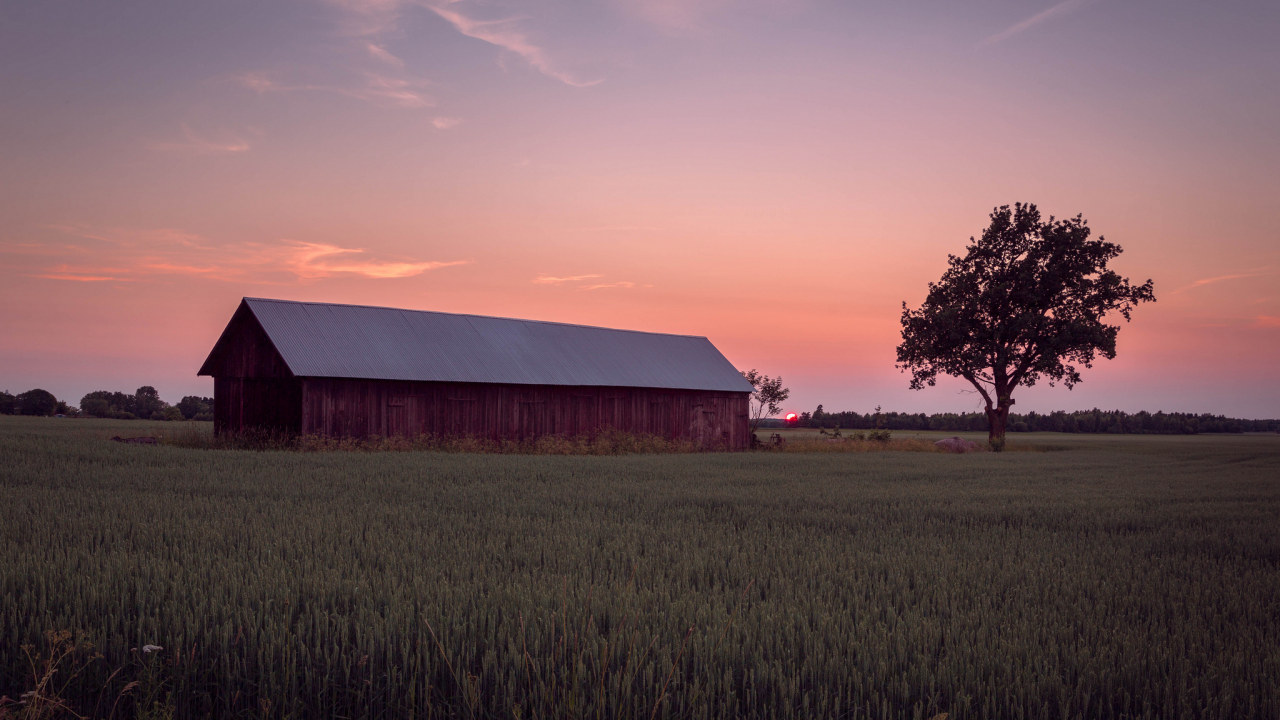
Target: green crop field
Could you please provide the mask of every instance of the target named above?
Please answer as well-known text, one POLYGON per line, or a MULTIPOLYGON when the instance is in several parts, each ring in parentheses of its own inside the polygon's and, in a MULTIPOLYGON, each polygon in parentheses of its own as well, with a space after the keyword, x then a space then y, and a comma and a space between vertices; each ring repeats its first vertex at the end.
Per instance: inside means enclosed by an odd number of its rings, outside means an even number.
POLYGON ((165 423, 0 418, 0 694, 27 701, 0 711, 58 714, 53 697, 81 715, 97 717, 842 718, 1280 718, 1280 440, 1279 436, 1010 436, 1057 451, 953 455, 917 452, 688 454, 578 457, 391 452, 260 452, 117 444, 106 438, 163 431, 165 423), (51 675, 47 656, 61 650, 51 675))

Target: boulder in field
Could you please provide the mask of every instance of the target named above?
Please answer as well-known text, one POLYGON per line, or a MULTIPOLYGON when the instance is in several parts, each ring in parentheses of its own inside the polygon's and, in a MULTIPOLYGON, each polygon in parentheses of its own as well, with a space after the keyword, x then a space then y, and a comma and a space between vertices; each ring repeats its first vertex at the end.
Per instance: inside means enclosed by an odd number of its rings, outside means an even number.
POLYGON ((980 446, 976 443, 971 441, 965 440, 959 437, 953 437, 937 441, 935 445, 946 452, 959 453, 976 452, 980 450, 980 446))

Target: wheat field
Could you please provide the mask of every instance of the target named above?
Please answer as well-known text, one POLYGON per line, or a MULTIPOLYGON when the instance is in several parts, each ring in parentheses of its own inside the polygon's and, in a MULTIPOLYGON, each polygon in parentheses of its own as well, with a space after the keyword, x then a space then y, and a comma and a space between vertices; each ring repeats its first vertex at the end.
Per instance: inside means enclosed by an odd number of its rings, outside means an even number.
POLYGON ((86 717, 264 718, 936 718, 1277 718, 1280 700, 1280 436, 1070 437, 1059 451, 952 455, 928 452, 643 454, 599 457, 427 452, 264 452, 118 444, 107 438, 167 431, 164 423, 0 417, 0 692, 0 714, 72 711, 86 717))

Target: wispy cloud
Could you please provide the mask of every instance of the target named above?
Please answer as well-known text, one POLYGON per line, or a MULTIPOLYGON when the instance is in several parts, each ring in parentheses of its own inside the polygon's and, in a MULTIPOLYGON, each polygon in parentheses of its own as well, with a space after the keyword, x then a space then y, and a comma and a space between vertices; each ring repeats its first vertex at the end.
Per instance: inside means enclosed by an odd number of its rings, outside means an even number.
POLYGON ((84 269, 64 264, 49 268, 46 272, 33 274, 36 278, 81 282, 129 281, 131 279, 111 274, 113 270, 109 268, 84 269))
POLYGON ((366 46, 368 52, 371 57, 380 61, 399 68, 404 68, 404 61, 400 58, 392 54, 383 47, 372 43, 367 43, 366 46))
POLYGON ((300 278, 314 279, 344 275, 357 275, 377 279, 411 277, 427 271, 452 266, 467 264, 467 261, 391 262, 366 260, 350 256, 364 254, 367 250, 360 248, 348 248, 320 243, 288 242, 279 248, 279 255, 284 263, 300 278))
POLYGON ((1087 5, 1091 4, 1097 0, 1065 0, 1033 16, 983 40, 979 45, 989 45, 998 43, 1044 22, 1059 17, 1067 15, 1087 5))
POLYGON ((181 125, 184 139, 158 142, 152 145, 156 149, 165 152, 182 155, 208 155, 233 154, 247 152, 250 148, 249 143, 238 136, 229 135, 217 140, 200 135, 185 123, 181 125))
POLYGON ((329 4, 345 11, 341 24, 343 33, 354 36, 366 36, 373 35, 393 27, 398 17, 401 6, 405 4, 404 0, 328 0, 329 4))
MULTIPOLYGON (((394 104, 406 107, 425 107, 434 105, 434 99, 416 89, 425 84, 420 81, 415 81, 388 77, 372 73, 368 73, 368 86, 364 91, 364 95, 391 100, 394 104)), ((362 93, 356 92, 355 96, 360 97, 362 93)))
POLYGON ((542 284, 561 285, 561 284, 599 278, 604 276, 597 274, 588 274, 586 275, 564 277, 556 277, 544 275, 539 275, 531 281, 536 284, 542 284))
MULTIPOLYGON (((704 17, 709 14, 735 4, 734 0, 621 0, 620 4, 627 10, 659 28, 669 31, 684 32, 698 30, 704 17)), ((735 3, 740 7, 742 3, 735 3)))
MULTIPOLYGON (((559 286, 580 283, 584 281, 602 278, 605 276, 598 274, 586 274, 575 276, 559 277, 544 275, 539 275, 532 280, 533 283, 559 286)), ((612 288, 634 288, 638 286, 634 281, 617 281, 615 282, 606 282, 578 285, 575 290, 582 291, 589 291, 612 288)), ((642 287, 652 287, 650 284, 642 287)))
POLYGON ((285 283, 343 276, 376 279, 407 278, 442 268, 466 264, 467 260, 446 261, 374 257, 367 249, 323 243, 282 240, 272 243, 214 243, 200 236, 173 229, 135 230, 102 230, 66 225, 52 228, 89 242, 46 244, 40 253, 24 253, 23 265, 34 265, 25 273, 40 278, 82 282, 135 281, 198 277, 222 281, 272 283, 285 283), (110 257, 110 265, 100 262, 110 257))
POLYGON ((1280 317, 1260 315, 1258 315, 1252 327, 1259 328, 1267 328, 1269 329, 1280 328, 1280 317))
POLYGON ((1235 274, 1219 276, 1197 280, 1190 284, 1177 289, 1171 292, 1171 294, 1178 294, 1188 290, 1220 282, 1237 279, 1262 276, 1272 274, 1267 272, 1261 272, 1269 269, 1266 267, 1262 267, 1259 272, 1235 274))
POLYGON ((232 77, 232 80, 260 94, 264 93, 271 90, 278 89, 278 85, 265 72, 249 72, 238 75, 232 77))
POLYGON ((650 226, 591 226, 587 227, 583 227, 569 228, 572 230, 586 232, 620 232, 643 231, 658 231, 662 228, 650 226))
POLYGON ((438 15, 449 22, 462 34, 483 41, 519 55, 543 74, 575 87, 584 87, 601 83, 603 79, 584 81, 555 68, 542 48, 531 43, 523 32, 514 25, 522 18, 511 18, 489 21, 481 21, 470 18, 446 6, 431 4, 429 8, 438 15))
POLYGON ((461 123, 461 119, 457 118, 441 117, 437 117, 432 120, 432 125, 439 130, 446 130, 455 127, 461 123))
POLYGON ((334 93, 362 100, 411 108, 435 106, 435 100, 422 89, 431 84, 426 80, 402 77, 394 77, 378 72, 365 72, 358 75, 363 81, 334 84, 295 84, 283 82, 272 77, 268 73, 257 71, 234 76, 231 80, 260 94, 313 91, 334 93))

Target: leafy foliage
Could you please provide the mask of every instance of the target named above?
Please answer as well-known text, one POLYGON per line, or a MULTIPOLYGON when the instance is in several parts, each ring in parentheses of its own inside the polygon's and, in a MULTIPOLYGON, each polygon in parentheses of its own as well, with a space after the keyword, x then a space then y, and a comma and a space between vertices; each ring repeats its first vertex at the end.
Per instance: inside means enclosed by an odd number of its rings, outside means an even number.
POLYGON ((80 400, 81 411, 93 417, 109 418, 118 416, 123 413, 133 413, 135 405, 135 396, 121 392, 114 392, 102 390, 88 393, 80 400))
POLYGON ((200 415, 207 415, 211 416, 213 412, 214 402, 214 398, 195 396, 185 396, 178 402, 176 406, 181 413, 183 418, 190 420, 195 418, 200 415))
POLYGON ((1090 241, 1091 231, 1083 217, 1043 221, 1036 205, 1017 203, 1013 209, 1003 205, 991 213, 991 224, 963 257, 949 256, 949 268, 938 283, 930 283, 927 299, 918 310, 910 310, 904 301, 901 321, 903 339, 897 350, 898 367, 912 376, 910 387, 917 390, 935 384, 939 373, 969 380, 985 401, 993 439, 1003 433, 1013 390, 1020 385, 1031 386, 1042 378, 1071 388, 1081 380, 1080 367, 1089 368, 1098 356, 1114 359, 1119 328, 1104 321, 1114 312, 1128 321, 1135 305, 1154 300, 1151 280, 1137 287, 1107 267, 1123 250, 1101 237, 1090 241))
POLYGON ((45 390, 37 388, 20 394, 15 398, 15 406, 18 414, 36 416, 52 416, 58 409, 58 401, 53 394, 45 390))
POLYGON ((749 432, 753 435, 758 429, 762 420, 780 413, 782 409, 782 404, 789 397, 790 391, 782 385, 783 379, 779 376, 774 378, 761 374, 754 368, 748 371, 741 371, 742 376, 755 388, 751 394, 749 432))
POLYGON ((133 394, 101 390, 86 394, 80 401, 80 409, 86 415, 99 418, 128 419, 138 418, 169 421, 187 419, 211 420, 213 399, 187 395, 177 406, 171 406, 161 398, 153 386, 142 386, 133 394))

